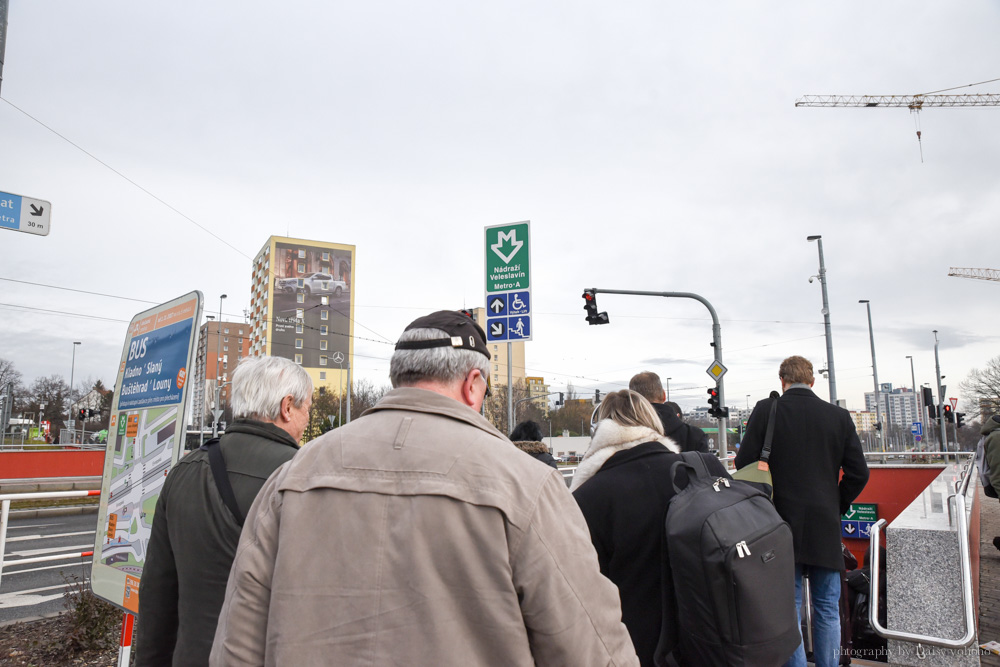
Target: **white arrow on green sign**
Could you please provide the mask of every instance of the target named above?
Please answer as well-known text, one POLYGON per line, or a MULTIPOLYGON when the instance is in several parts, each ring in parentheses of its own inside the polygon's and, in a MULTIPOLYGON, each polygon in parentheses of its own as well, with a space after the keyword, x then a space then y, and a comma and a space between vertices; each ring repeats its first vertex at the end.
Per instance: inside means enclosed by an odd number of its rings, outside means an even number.
POLYGON ((529 257, 529 221, 486 227, 485 233, 486 247, 486 294, 530 289, 529 257))

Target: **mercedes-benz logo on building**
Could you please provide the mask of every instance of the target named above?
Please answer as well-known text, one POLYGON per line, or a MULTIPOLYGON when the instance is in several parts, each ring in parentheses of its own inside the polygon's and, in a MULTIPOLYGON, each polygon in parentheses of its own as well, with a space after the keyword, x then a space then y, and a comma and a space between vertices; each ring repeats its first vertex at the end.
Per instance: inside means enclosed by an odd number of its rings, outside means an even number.
POLYGON ((333 362, 338 364, 343 362, 345 358, 344 353, 338 351, 333 354, 331 358, 333 362))

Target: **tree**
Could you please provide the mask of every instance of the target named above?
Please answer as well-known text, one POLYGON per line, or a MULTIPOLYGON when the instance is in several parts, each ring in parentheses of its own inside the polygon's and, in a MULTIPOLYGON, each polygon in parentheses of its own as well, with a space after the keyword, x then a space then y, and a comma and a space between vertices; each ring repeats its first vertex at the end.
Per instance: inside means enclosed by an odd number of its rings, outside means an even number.
POLYGON ((14 363, 6 359, 0 358, 0 388, 4 387, 9 383, 16 385, 20 384, 23 378, 21 373, 15 369, 14 363))
MULTIPOLYGON (((350 404, 351 408, 351 419, 357 419, 368 409, 374 406, 391 388, 387 385, 375 386, 373 383, 363 378, 352 382, 352 387, 350 404)), ((344 417, 346 422, 347 406, 345 402, 344 411, 344 417)))
POLYGON ((966 403, 965 408, 970 418, 987 417, 993 414, 1000 414, 1000 355, 990 360, 983 369, 972 369, 966 379, 961 382, 959 386, 962 396, 966 403))
MULTIPOLYGON (((504 385, 496 385, 491 388, 491 395, 484 400, 484 411, 486 419, 492 423, 499 431, 505 435, 509 434, 515 424, 509 424, 508 395, 508 386, 504 385)), ((527 384, 522 380, 517 380, 513 386, 512 397, 517 410, 515 418, 516 422, 524 421, 525 405, 530 402, 517 403, 529 395, 527 384)))
POLYGON ((340 404, 340 396, 336 393, 329 391, 324 386, 316 389, 310 409, 309 421, 304 434, 304 441, 309 441, 318 437, 340 423, 337 423, 340 404), (331 416, 335 419, 332 425, 329 419, 331 416))
POLYGON ((54 435, 64 428, 66 413, 69 407, 70 391, 68 384, 62 376, 58 375, 38 378, 33 382, 27 393, 27 400, 23 408, 24 413, 33 413, 37 421, 49 421, 54 435))

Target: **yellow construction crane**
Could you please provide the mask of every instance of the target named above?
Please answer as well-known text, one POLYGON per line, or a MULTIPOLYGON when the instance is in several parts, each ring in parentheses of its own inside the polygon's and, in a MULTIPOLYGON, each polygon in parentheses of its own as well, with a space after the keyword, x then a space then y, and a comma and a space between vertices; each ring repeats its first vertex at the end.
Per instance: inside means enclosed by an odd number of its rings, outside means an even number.
POLYGON ((917 137, 922 163, 922 134, 919 121, 919 112, 926 108, 971 107, 981 107, 1000 106, 1000 94, 989 93, 985 94, 952 94, 948 95, 936 94, 962 88, 1000 81, 1000 79, 991 80, 917 95, 806 95, 795 101, 795 107, 843 107, 866 108, 908 108, 914 116, 917 137))
POLYGON ((1000 270, 983 268, 972 268, 950 267, 947 276, 994 281, 1000 282, 1000 270))

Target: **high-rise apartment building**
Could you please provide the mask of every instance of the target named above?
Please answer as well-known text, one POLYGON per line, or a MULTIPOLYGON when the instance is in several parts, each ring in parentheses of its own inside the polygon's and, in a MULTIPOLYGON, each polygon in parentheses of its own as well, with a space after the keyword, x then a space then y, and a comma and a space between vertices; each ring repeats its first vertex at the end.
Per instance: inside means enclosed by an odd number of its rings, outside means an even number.
POLYGON ((549 387, 544 381, 544 377, 527 376, 526 380, 528 392, 528 397, 532 398, 531 404, 539 408, 543 413, 547 419, 550 411, 548 396, 550 392, 549 387))
POLYGON ((303 366, 317 387, 328 387, 342 394, 346 389, 349 370, 353 361, 354 307, 353 299, 355 246, 317 241, 271 236, 253 260, 250 318, 250 354, 286 357, 303 366))
MULTIPOLYGON (((922 402, 918 393, 913 392, 910 388, 903 387, 894 389, 891 383, 884 383, 880 385, 879 400, 879 414, 885 423, 900 427, 909 430, 913 422, 922 420, 922 402)), ((865 392, 865 410, 869 412, 875 412, 875 392, 865 392)))
POLYGON ((211 411, 214 407, 215 389, 218 383, 220 394, 219 407, 230 406, 229 397, 231 393, 229 379, 241 359, 248 356, 250 348, 249 336, 250 325, 242 322, 210 321, 203 324, 200 329, 195 365, 195 381, 192 387, 192 419, 195 424, 199 424, 198 415, 203 415, 202 424, 210 424, 212 420, 211 411))

